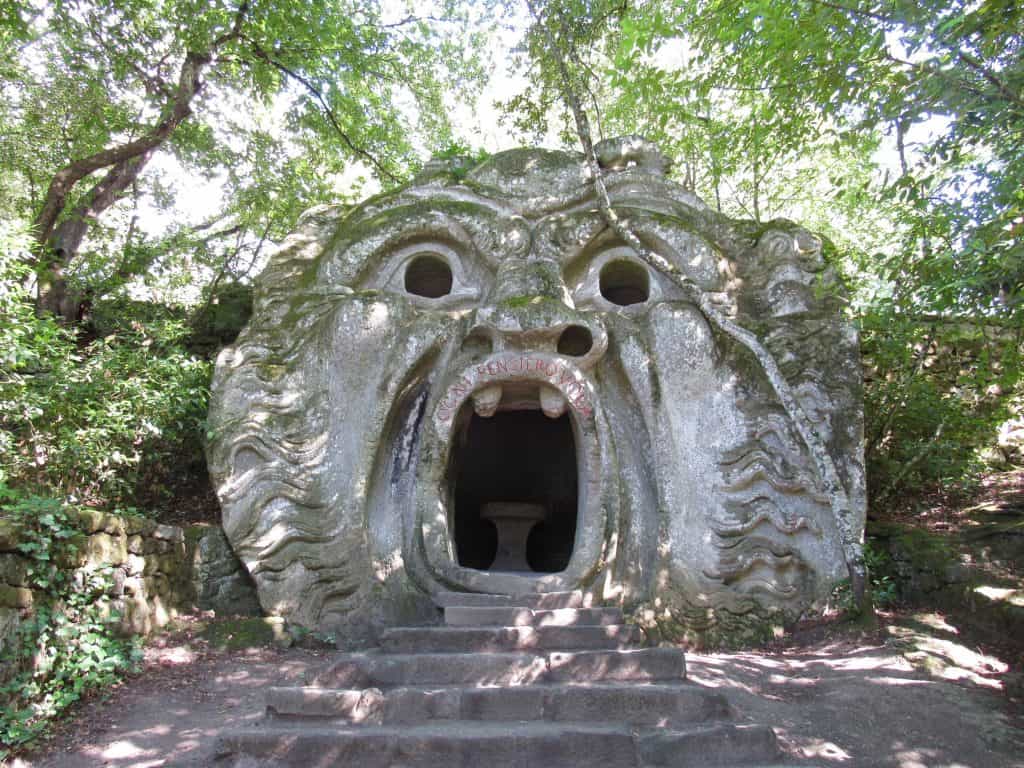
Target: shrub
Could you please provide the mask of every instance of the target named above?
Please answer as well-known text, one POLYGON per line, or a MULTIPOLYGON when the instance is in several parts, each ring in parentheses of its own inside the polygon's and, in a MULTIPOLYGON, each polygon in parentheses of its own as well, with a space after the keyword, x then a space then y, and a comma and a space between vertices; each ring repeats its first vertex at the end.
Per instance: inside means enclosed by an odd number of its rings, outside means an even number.
POLYGON ((183 345, 187 332, 184 322, 166 314, 150 317, 144 322, 129 320, 116 331, 86 343, 48 318, 37 318, 22 285, 24 270, 9 242, 6 251, 0 237, 0 478, 17 487, 30 487, 49 494, 91 504, 132 503, 143 478, 152 484, 155 475, 171 473, 173 465, 200 453, 202 431, 207 405, 211 364, 188 353, 183 345))
POLYGON ((978 453, 995 443, 998 426, 1009 417, 1013 394, 1019 386, 1021 370, 1020 332, 996 318, 965 320, 943 317, 909 317, 875 308, 861 316, 862 342, 865 371, 866 448, 871 495, 875 505, 940 485, 947 487, 969 484, 983 468, 978 453))

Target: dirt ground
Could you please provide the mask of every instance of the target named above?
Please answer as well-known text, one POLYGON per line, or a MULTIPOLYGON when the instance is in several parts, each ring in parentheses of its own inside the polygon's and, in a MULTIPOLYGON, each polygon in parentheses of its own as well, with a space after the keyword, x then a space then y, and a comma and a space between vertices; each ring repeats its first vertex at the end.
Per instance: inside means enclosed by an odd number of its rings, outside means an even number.
MULTIPOLYGON (((1024 590, 1024 469, 988 477, 972 497, 917 500, 896 516, 903 523, 942 536, 973 583, 986 584, 1014 606, 998 605, 958 591, 953 601, 942 601, 943 592, 925 595, 919 606, 949 605, 952 613, 937 613, 931 606, 879 615, 878 625, 865 630, 833 619, 807 623, 772 650, 687 656, 690 680, 726 692, 740 720, 773 726, 791 764, 856 768, 1024 768, 1024 590)), ((263 690, 273 684, 302 680, 310 670, 326 663, 333 649, 265 647, 218 651, 198 630, 210 617, 185 618, 181 630, 157 637, 147 645, 144 670, 101 698, 85 701, 55 729, 52 739, 11 765, 18 768, 155 767, 199 768, 213 763, 218 735, 228 730, 258 721, 263 713, 263 690)))
MULTIPOLYGON (((906 614, 883 617, 880 628, 867 632, 827 627, 801 646, 782 651, 688 655, 689 676, 694 682, 726 691, 742 720, 773 725, 793 765, 840 766, 844 768, 1024 768, 1024 728, 1019 701, 1006 693, 1019 686, 1019 674, 1004 661, 972 648, 940 614, 906 614)), ((12 764, 23 768, 82 768, 89 765, 134 768, 177 765, 202 766, 212 763, 218 734, 261 718, 264 688, 280 681, 296 681, 326 660, 331 650, 260 648, 231 651, 213 650, 187 630, 162 637, 148 647, 144 671, 101 699, 85 702, 38 752, 12 764)))

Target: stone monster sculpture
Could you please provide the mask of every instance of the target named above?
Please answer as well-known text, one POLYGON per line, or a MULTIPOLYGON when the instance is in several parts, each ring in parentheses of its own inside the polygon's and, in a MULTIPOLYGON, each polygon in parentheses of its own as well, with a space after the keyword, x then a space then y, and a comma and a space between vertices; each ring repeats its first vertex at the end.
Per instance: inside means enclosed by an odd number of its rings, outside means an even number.
MULTIPOLYGON (((254 577, 264 609, 304 626, 367 642, 382 625, 435 621, 434 594, 450 590, 512 594, 581 589, 593 604, 618 604, 663 636, 693 635, 710 642, 752 633, 821 604, 845 573, 844 536, 807 447, 751 351, 715 329, 674 284, 642 262, 605 224, 581 155, 526 149, 501 153, 473 167, 433 162, 410 186, 354 208, 322 207, 309 211, 257 281, 253 321, 218 359, 211 409, 210 463, 231 543, 254 577)), ((636 138, 603 142, 598 149, 612 206, 650 250, 670 261, 714 300, 719 311, 756 335, 773 356, 840 476, 849 504, 846 536, 864 526, 859 346, 818 239, 785 221, 761 226, 726 219, 665 177, 665 163, 654 147, 636 138)))

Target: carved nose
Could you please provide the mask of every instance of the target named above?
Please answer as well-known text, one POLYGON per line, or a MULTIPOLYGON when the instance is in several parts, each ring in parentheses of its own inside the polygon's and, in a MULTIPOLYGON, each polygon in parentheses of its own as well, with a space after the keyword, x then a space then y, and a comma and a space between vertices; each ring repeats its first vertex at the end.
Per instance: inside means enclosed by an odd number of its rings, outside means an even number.
POLYGON ((608 338, 604 327, 594 315, 576 310, 557 263, 547 260, 515 260, 502 265, 497 275, 494 288, 486 304, 476 312, 473 335, 484 335, 490 338, 494 351, 541 352, 561 355, 571 359, 580 368, 590 368, 602 357, 607 348, 608 338))
POLYGON ((490 305, 513 304, 539 298, 544 299, 554 299, 570 307, 573 306, 571 296, 562 278, 560 266, 556 262, 546 259, 537 259, 529 260, 511 259, 502 263, 499 268, 489 301, 490 305))

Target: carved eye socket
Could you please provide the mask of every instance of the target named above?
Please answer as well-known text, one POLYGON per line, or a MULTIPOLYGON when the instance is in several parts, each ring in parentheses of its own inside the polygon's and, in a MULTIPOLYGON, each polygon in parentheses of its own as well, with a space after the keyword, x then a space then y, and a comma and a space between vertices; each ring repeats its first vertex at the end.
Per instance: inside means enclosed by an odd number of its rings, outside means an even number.
POLYGON ((646 302, 650 294, 650 277, 647 269, 636 262, 620 259, 610 261, 601 269, 599 281, 600 294, 608 301, 619 306, 627 306, 646 302))
POLYGON ((414 257, 406 267, 404 278, 404 286, 406 291, 411 294, 428 298, 440 298, 451 293, 453 282, 452 270, 447 262, 439 256, 431 254, 425 254, 414 257))

